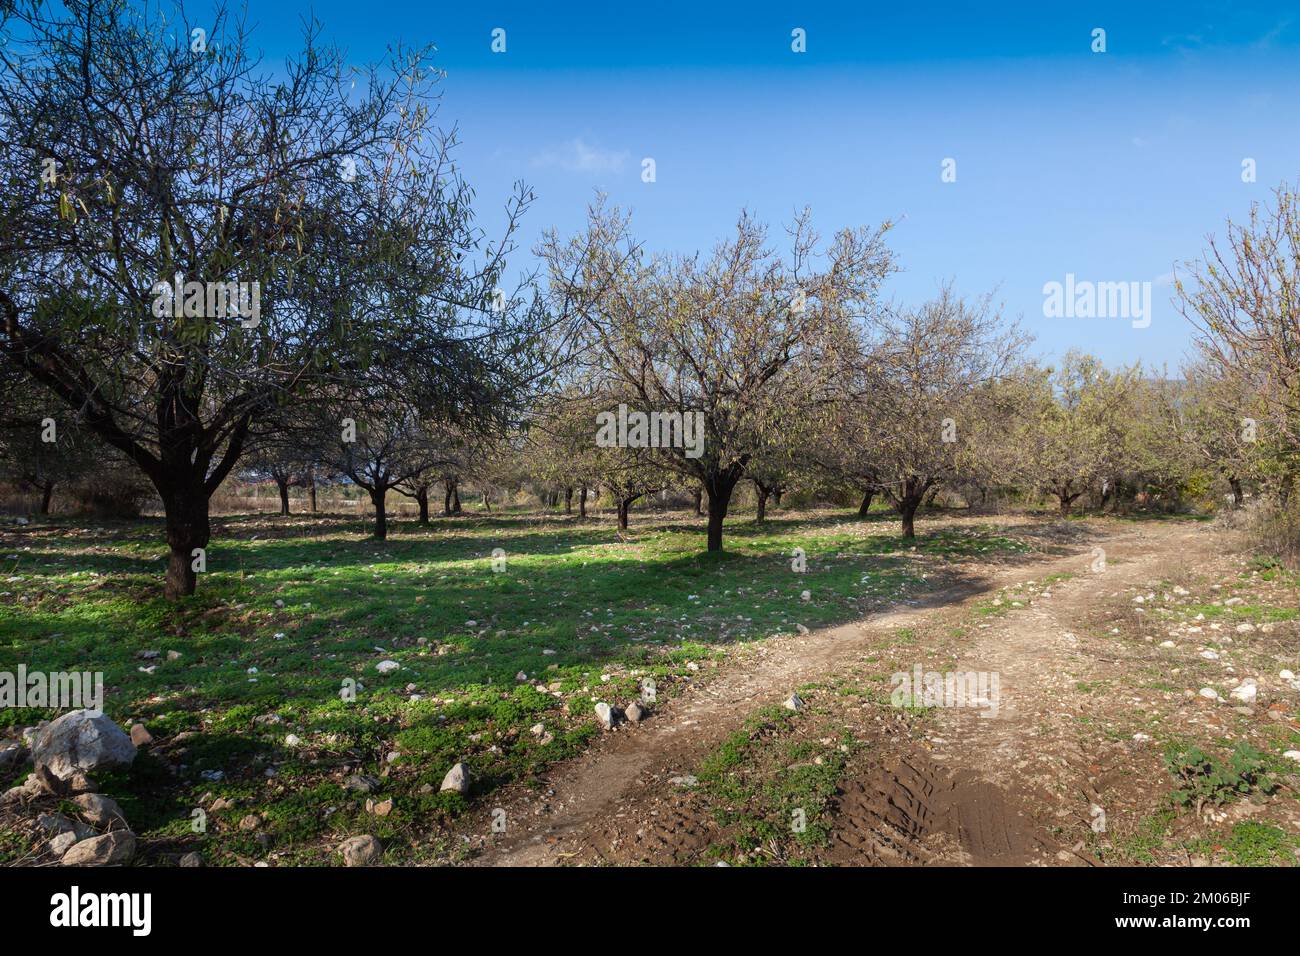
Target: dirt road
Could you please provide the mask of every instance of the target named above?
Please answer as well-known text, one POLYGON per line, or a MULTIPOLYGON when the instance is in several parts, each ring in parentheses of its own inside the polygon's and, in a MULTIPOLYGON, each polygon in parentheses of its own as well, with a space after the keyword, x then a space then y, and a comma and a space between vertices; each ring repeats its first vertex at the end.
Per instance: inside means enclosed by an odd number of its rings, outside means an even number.
POLYGON ((1080 847, 1064 846, 1051 836, 1044 818, 1089 815, 1101 799, 1088 756, 1052 728, 1071 712, 1064 690, 1106 666, 1106 658, 1081 651, 1079 635, 1094 603, 1131 587, 1144 587, 1176 566, 1204 559, 1215 546, 1212 532, 1185 523, 1092 523, 1066 547, 1013 564, 984 566, 916 602, 843 626, 748 647, 697 692, 670 702, 640 727, 609 734, 584 756, 554 769, 542 788, 510 794, 500 804, 511 824, 504 835, 486 843, 474 862, 484 865, 547 865, 594 861, 593 847, 610 845, 610 830, 645 835, 669 848, 699 843, 699 822, 675 812, 663 796, 665 781, 702 758, 758 708, 782 701, 797 687, 854 665, 901 628, 937 635, 970 618, 973 606, 1007 589, 1026 588, 1027 598, 1012 612, 979 624, 955 650, 957 670, 997 673, 1000 679, 1000 704, 995 718, 973 708, 943 708, 920 745, 881 763, 864 777, 845 781, 839 800, 834 840, 826 861, 845 864, 902 863, 1091 863, 1080 847))

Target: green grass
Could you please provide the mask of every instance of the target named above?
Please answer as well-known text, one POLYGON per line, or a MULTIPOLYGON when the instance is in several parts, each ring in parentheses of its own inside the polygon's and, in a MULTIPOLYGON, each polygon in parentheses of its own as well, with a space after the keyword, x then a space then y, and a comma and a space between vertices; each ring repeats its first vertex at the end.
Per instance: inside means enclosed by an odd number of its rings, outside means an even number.
POLYGON ((858 746, 851 733, 841 733, 830 745, 793 733, 803 717, 779 706, 767 708, 754 715, 701 763, 697 771, 700 786, 726 836, 709 847, 706 857, 731 863, 799 865, 807 861, 808 852, 827 843, 831 833, 830 804, 847 762, 858 746))
MULTIPOLYGON (((596 700, 626 703, 651 679, 661 697, 708 676, 712 661, 736 644, 850 620, 925 587, 921 575, 944 563, 1016 556, 1027 546, 978 526, 943 529, 903 542, 893 521, 816 513, 729 525, 725 555, 704 555, 702 527, 654 518, 621 538, 610 524, 517 514, 437 520, 428 528, 397 522, 383 544, 367 537, 368 523, 335 517, 240 517, 216 520, 197 596, 175 604, 160 597, 165 551, 158 522, 81 526, 57 519, 0 536, 0 669, 103 671, 106 712, 122 725, 142 720, 158 740, 158 755, 142 755, 129 774, 103 784, 158 853, 202 849, 212 862, 241 862, 274 851, 284 861, 317 861, 340 836, 363 830, 417 849, 430 833, 505 782, 531 779, 548 765, 577 753, 598 733, 591 710, 596 700), (379 777, 396 807, 388 818, 366 816, 360 795, 338 789, 339 779, 356 771, 379 777), (457 759, 468 764, 476 784, 469 800, 436 789, 457 759), (206 834, 191 831, 192 813, 204 795, 237 799, 237 808, 210 815, 206 834), (235 825, 250 812, 264 814, 263 842, 235 825), (808 554, 807 574, 793 573, 789 556, 796 545, 808 554), (374 670, 386 658, 402 666, 387 676, 374 670), (493 551, 505 553, 504 570, 494 570, 493 551), (163 653, 159 660, 138 659, 145 649, 163 653), (356 685, 355 701, 341 699, 341 691, 356 685)), ((0 727, 28 725, 50 713, 0 709, 0 727)))
POLYGON ((1272 866, 1282 864, 1295 865, 1295 857, 1292 851, 1297 845, 1296 840, 1279 827, 1256 821, 1245 821, 1235 824, 1222 850, 1237 866, 1272 866))

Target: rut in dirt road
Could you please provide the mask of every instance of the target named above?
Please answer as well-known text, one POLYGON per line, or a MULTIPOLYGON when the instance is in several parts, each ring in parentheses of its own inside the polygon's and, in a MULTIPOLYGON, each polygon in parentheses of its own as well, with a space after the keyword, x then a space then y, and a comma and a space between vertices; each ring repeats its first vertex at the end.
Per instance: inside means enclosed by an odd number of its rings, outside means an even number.
MULTIPOLYGON (((555 768, 545 781, 551 792, 539 800, 536 790, 502 801, 512 828, 474 861, 482 865, 554 865, 582 859, 611 818, 631 814, 648 789, 696 764, 759 707, 780 702, 794 687, 831 675, 860 659, 883 635, 900 629, 943 625, 968 612, 974 599, 1037 576, 1074 573, 1071 601, 1087 601, 1089 594, 1113 587, 1119 578, 1088 574, 1089 548, 1060 557, 1042 558, 1020 566, 996 568, 978 581, 967 580, 903 607, 847 625, 761 643, 701 689, 668 704, 644 726, 604 737, 586 754, 555 768)), ((883 865, 939 863, 1027 863, 1052 850, 993 787, 962 768, 977 768, 986 749, 1022 745, 1013 706, 1007 720, 979 720, 969 713, 953 719, 987 726, 949 732, 962 756, 949 765, 938 751, 931 760, 920 754, 907 764, 880 772, 870 780, 847 781, 838 804, 835 844, 827 862, 883 865), (987 727, 1006 723, 1006 728, 991 733, 987 727)), ((1024 639, 985 638, 972 649, 970 669, 1006 669, 1002 695, 1020 701, 1041 668, 1052 665, 1031 635, 1051 627, 1043 620, 1016 631, 1024 639)), ((1159 527, 1113 533, 1101 539, 1115 561, 1131 562, 1124 574, 1141 573, 1141 562, 1181 546, 1181 537, 1159 527)), ((690 821, 662 819, 663 840, 691 845, 690 821)))

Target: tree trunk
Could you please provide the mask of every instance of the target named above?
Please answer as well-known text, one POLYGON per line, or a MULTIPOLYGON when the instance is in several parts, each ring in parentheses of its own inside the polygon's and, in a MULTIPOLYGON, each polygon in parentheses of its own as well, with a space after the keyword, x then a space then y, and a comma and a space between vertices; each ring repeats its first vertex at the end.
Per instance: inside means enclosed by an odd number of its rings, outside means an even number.
POLYGON ((1060 518, 1069 518, 1073 502, 1078 498, 1080 493, 1069 494, 1065 492, 1058 493, 1060 518))
POLYGON ((453 482, 452 489, 452 510, 453 514, 459 515, 463 513, 462 503, 459 494, 458 479, 453 482))
POLYGON ((386 506, 385 502, 387 488, 377 487, 376 490, 371 491, 370 495, 375 511, 375 520, 374 537, 379 540, 386 540, 387 532, 386 506))
POLYGON ((914 521, 916 512, 924 500, 930 484, 912 475, 903 480, 899 495, 895 501, 897 509, 901 517, 902 536, 905 540, 915 538, 914 521))
POLYGON ((755 486, 757 498, 756 509, 756 523, 764 523, 765 517, 767 500, 770 492, 767 488, 755 481, 755 486))
POLYGON ((317 486, 314 471, 309 475, 308 482, 308 492, 310 505, 310 509, 313 514, 318 512, 317 486))
POLYGON ((290 514, 289 501, 289 483, 287 479, 277 478, 275 479, 279 494, 280 502, 280 516, 287 516, 290 514))
POLYGON ((427 526, 430 522, 429 495, 429 486, 420 486, 415 491, 415 496, 419 509, 419 524, 427 526))
POLYGON ((485 489, 482 494, 482 502, 485 510, 489 513, 491 512, 491 508, 489 496, 489 492, 485 489))
POLYGON ((586 507, 588 495, 588 489, 585 484, 580 486, 579 503, 579 518, 586 518, 587 514, 586 507))
POLYGON ((702 506, 703 492, 703 488, 696 488, 693 495, 694 501, 694 508, 696 516, 703 516, 704 512, 702 506))
POLYGON ((738 477, 716 476, 704 487, 708 494, 707 550, 711 552, 722 552, 723 527, 732 494, 738 477))
POLYGON ((195 592, 197 576, 194 567, 194 548, 205 548, 210 539, 209 500, 200 482, 198 486, 169 488, 163 496, 166 533, 169 549, 169 562, 165 581, 164 596, 172 600, 191 595, 195 592))
POLYGON ((444 506, 443 511, 444 516, 450 516, 452 513, 452 502, 453 482, 450 480, 445 480, 444 506))
POLYGON ((859 518, 866 518, 869 513, 874 496, 874 489, 867 489, 864 493, 859 509, 858 514, 859 518))
POLYGON ((628 519, 628 511, 633 499, 626 499, 620 498, 617 502, 617 513, 618 529, 626 531, 629 526, 628 519))
POLYGON ((925 501, 925 507, 928 509, 932 509, 936 498, 941 488, 935 487, 929 494, 925 501))
POLYGON ((1233 506, 1235 510, 1241 508, 1244 502, 1244 494, 1242 485, 1239 479, 1235 477, 1230 477, 1229 482, 1233 496, 1233 506))
POLYGON ((53 491, 55 486, 55 482, 47 481, 42 488, 42 495, 40 509, 39 513, 43 516, 50 514, 50 509, 53 491))
POLYGON ((772 495, 773 503, 775 507, 780 508, 783 492, 782 488, 777 488, 773 490, 772 495))
POLYGON ((573 488, 572 486, 566 486, 565 491, 565 515, 572 515, 573 488))
POLYGON ((900 500, 899 507, 902 524, 902 538, 911 539, 915 537, 914 524, 915 515, 922 501, 922 495, 909 495, 900 500))

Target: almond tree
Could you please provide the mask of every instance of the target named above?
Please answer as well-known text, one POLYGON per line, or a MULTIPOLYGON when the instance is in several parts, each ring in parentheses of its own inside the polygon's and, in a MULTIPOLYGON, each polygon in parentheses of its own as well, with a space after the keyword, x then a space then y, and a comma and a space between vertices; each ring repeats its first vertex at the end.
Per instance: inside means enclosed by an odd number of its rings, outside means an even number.
POLYGON ((885 310, 866 347, 865 361, 870 388, 863 398, 865 417, 859 459, 873 463, 879 487, 900 514, 902 537, 913 538, 915 513, 932 489, 959 476, 976 449, 971 441, 979 416, 997 415, 994 386, 1012 371, 1026 341, 1015 325, 1006 326, 988 296, 969 301, 955 294, 949 285, 934 299, 915 308, 892 308, 885 310))
MULTIPOLYGON (((335 429, 335 437, 325 459, 333 470, 367 492, 375 510, 374 537, 381 541, 386 539, 388 530, 386 506, 388 492, 403 487, 418 487, 450 462, 453 452, 436 432, 425 426, 418 408, 403 396, 373 389, 362 402, 354 399, 332 405, 333 412, 322 416, 321 429, 335 429)), ((427 524, 427 497, 420 521, 427 524)))
MULTIPOLYGON (((1256 429, 1257 454, 1269 449, 1269 468, 1275 475, 1278 489, 1285 498, 1300 474, 1300 193, 1286 183, 1277 189, 1271 206, 1253 205, 1246 223, 1228 223, 1225 239, 1210 238, 1202 259, 1188 264, 1185 276, 1178 277, 1176 287, 1183 313, 1198 331, 1197 344, 1204 358, 1227 380, 1239 383, 1241 395, 1255 395, 1264 414, 1256 429)), ((1237 418, 1252 416, 1238 408, 1237 418)))
POLYGON ((0 475, 35 493, 40 499, 39 514, 49 514, 55 487, 69 485, 102 466, 102 451, 66 409, 57 405, 35 386, 17 377, 16 370, 0 368, 0 379, 7 401, 0 408, 0 475))
POLYGON ((822 252, 806 212, 792 224, 785 258, 768 244, 766 228, 744 213, 731 236, 717 244, 709 255, 650 255, 632 238, 627 217, 599 202, 590 210, 586 234, 565 242, 550 233, 539 251, 547 265, 554 311, 576 317, 585 348, 582 357, 602 393, 629 395, 639 411, 702 416, 705 446, 697 458, 682 448, 656 449, 665 466, 702 485, 708 497, 707 550, 722 550, 723 526, 734 488, 780 418, 780 401, 816 402, 832 391, 856 323, 865 319, 892 261, 882 237, 887 228, 842 230, 822 252), (808 377, 791 382, 793 367, 808 377))
POLYGON ((488 245, 472 219, 469 190, 448 158, 452 140, 435 126, 437 73, 428 66, 429 51, 396 50, 383 68, 352 70, 340 50, 320 44, 318 24, 306 26, 302 53, 268 78, 254 55, 245 27, 220 9, 202 18, 109 0, 7 5, 0 21, 0 360, 19 368, 79 416, 86 429, 127 457, 152 482, 162 500, 170 556, 164 593, 172 599, 195 591, 193 552, 209 542, 208 499, 242 458, 254 423, 287 401, 307 400, 323 389, 402 385, 430 412, 498 407, 538 354, 530 344, 539 314, 518 296, 494 295, 526 191, 510 206, 505 238, 488 245), (214 295, 227 283, 244 283, 238 314, 214 295), (177 306, 160 291, 176 280, 200 290, 177 306))
POLYGON ((1188 452, 1197 466, 1220 476, 1230 489, 1234 509, 1244 504, 1246 482, 1258 475, 1260 464, 1262 443, 1258 425, 1265 413, 1258 410, 1260 396, 1250 394, 1237 377, 1226 375, 1220 367, 1202 360, 1185 369, 1183 382, 1160 381, 1154 405, 1160 425, 1176 438, 1188 452))
POLYGON ((1140 377, 1137 369, 1108 370, 1097 358, 1072 351, 1065 356, 1058 369, 1041 369, 1033 377, 1032 392, 1016 445, 1020 450, 1023 469, 1037 489, 1056 498, 1061 516, 1068 517, 1075 501, 1095 482, 1115 480, 1125 463, 1126 429, 1125 415, 1140 377))

